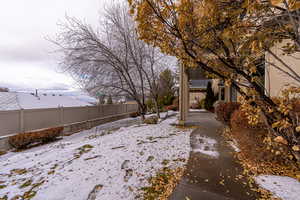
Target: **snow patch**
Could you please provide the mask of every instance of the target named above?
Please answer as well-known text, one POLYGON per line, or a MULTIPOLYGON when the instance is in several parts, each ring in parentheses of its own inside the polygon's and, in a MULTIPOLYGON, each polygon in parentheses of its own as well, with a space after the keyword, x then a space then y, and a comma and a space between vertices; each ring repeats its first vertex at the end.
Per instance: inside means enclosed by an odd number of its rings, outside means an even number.
POLYGON ((189 109, 189 112, 207 112, 207 110, 203 109, 189 109))
POLYGON ((261 187, 272 192, 275 196, 283 199, 284 200, 300 200, 300 183, 298 180, 285 176, 264 175, 261 175, 257 177, 256 176, 255 180, 261 187))
POLYGON ((216 140, 211 138, 198 135, 197 134, 196 139, 195 137, 196 141, 195 145, 196 147, 192 150, 195 152, 199 152, 203 154, 207 155, 211 157, 217 158, 219 157, 219 153, 216 148, 217 142, 216 140))

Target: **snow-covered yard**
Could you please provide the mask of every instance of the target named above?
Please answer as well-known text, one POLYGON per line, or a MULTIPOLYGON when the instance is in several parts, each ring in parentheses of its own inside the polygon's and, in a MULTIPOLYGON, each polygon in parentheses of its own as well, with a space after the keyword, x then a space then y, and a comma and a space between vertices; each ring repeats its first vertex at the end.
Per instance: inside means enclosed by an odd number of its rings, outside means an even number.
POLYGON ((267 190, 268 190, 274 194, 274 196, 278 197, 284 200, 300 200, 300 182, 297 180, 289 177, 283 176, 263 175, 261 175, 257 177, 256 176, 255 180, 260 186, 267 190))
MULTIPOLYGON (((141 192, 138 190, 148 184, 147 178, 154 175, 160 169, 166 166, 171 167, 180 167, 184 165, 188 158, 190 150, 190 134, 191 130, 179 129, 170 125, 177 119, 173 117, 164 121, 157 125, 147 125, 143 124, 120 128, 119 130, 113 131, 108 131, 102 126, 65 138, 57 142, 45 145, 21 152, 17 153, 10 152, 0 158, 0 199, 6 196, 10 199, 18 195, 34 199, 53 200, 62 200, 105 199, 109 200, 120 199, 134 199, 141 192)), ((109 123, 103 126, 109 128, 109 123)))

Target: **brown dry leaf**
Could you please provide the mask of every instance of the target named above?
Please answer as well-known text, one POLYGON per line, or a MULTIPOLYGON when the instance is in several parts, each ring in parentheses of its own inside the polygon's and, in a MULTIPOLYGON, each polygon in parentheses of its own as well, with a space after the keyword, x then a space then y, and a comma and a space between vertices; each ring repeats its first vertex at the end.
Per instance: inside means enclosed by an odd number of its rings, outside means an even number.
MULTIPOLYGON (((248 184, 252 190, 258 192, 260 195, 260 200, 280 200, 277 198, 273 197, 270 192, 261 188, 257 188, 254 178, 255 177, 262 174, 267 174, 285 176, 291 177, 300 180, 299 169, 300 165, 293 161, 294 156, 289 153, 286 145, 282 146, 282 140, 284 144, 284 140, 281 138, 277 138, 278 143, 273 140, 266 138, 268 134, 261 131, 260 132, 253 130, 244 129, 242 130, 228 130, 222 135, 229 140, 236 140, 241 151, 234 154, 238 159, 238 161, 242 166, 244 170, 243 174, 246 175, 249 180, 248 184), (275 153, 271 153, 272 150, 275 153), (243 134, 239 133, 243 132, 243 134)), ((293 149, 298 150, 298 148, 296 147, 293 149)))
POLYGON ((286 140, 281 136, 277 136, 274 140, 275 142, 287 145, 288 144, 287 140, 286 140))
POLYGON ((158 172, 156 176, 149 179, 149 183, 150 185, 151 186, 142 188, 143 192, 143 199, 148 200, 158 199, 159 200, 167 200, 172 193, 179 181, 183 175, 185 169, 183 168, 169 169, 171 168, 165 168, 158 172))

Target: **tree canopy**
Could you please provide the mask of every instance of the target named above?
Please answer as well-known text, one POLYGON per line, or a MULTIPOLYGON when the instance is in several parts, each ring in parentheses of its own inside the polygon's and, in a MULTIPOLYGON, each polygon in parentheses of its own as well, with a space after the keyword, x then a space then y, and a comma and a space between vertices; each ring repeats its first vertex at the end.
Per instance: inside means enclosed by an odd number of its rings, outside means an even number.
POLYGON ((248 116, 250 123, 256 123, 260 114, 264 115, 267 122, 273 129, 274 133, 283 137, 288 140, 290 146, 299 145, 299 134, 296 129, 300 124, 295 123, 293 111, 287 103, 291 94, 299 93, 299 88, 285 91, 284 100, 278 103, 267 94, 258 67, 264 60, 264 56, 266 52, 279 62, 280 66, 273 63, 268 63, 293 79, 299 82, 299 74, 272 51, 273 47, 287 40, 289 41, 282 49, 285 54, 293 54, 299 51, 299 10, 300 4, 297 0, 273 0, 265 1, 259 0, 255 1, 243 0, 163 0, 128 0, 131 7, 131 13, 135 18, 140 38, 152 45, 159 47, 163 52, 177 57, 184 66, 191 67, 199 67, 206 71, 209 75, 223 80, 225 84, 233 86, 241 95, 247 111, 252 114, 248 116))

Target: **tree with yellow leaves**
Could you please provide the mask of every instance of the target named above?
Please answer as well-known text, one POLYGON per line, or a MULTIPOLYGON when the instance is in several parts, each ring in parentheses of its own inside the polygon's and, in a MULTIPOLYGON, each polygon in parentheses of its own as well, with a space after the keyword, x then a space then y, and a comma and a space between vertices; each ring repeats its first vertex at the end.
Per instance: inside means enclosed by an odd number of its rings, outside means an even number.
MULTIPOLYGON (((254 1, 244 0, 163 0, 128 0, 131 7, 131 12, 137 23, 137 29, 141 39, 152 45, 159 47, 163 52, 176 57, 186 66, 193 67, 200 67, 208 73, 223 80, 229 85, 233 86, 242 96, 246 106, 251 110, 252 116, 250 120, 254 123, 258 121, 259 113, 264 115, 267 123, 275 135, 283 137, 288 142, 288 146, 292 148, 300 144, 300 135, 296 130, 299 125, 295 120, 295 116, 289 108, 289 103, 277 103, 265 93, 264 84, 260 77, 258 67, 263 60, 265 52, 271 52, 271 47, 285 39, 293 40, 293 44, 287 47, 287 53, 293 53, 298 50, 298 22, 298 12, 299 2, 290 0, 264 1, 258 0, 254 1), (278 109, 280 104, 283 109, 278 109)), ((300 76, 288 66, 282 70, 297 80, 300 76)), ((299 152, 294 151, 296 157, 300 160, 299 152)))

